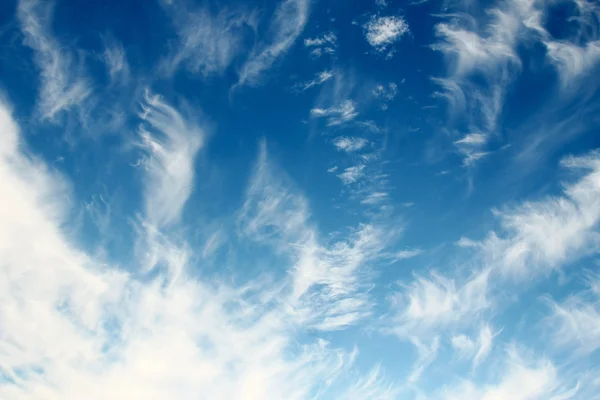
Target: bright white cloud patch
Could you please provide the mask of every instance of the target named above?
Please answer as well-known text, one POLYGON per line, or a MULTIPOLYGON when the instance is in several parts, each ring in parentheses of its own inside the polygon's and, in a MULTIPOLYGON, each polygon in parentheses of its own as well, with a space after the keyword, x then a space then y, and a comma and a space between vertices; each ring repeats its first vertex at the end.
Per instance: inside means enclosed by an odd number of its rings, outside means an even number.
POLYGON ((376 51, 381 52, 385 51, 405 34, 410 30, 407 23, 401 16, 384 16, 382 17, 372 16, 370 20, 363 25, 366 39, 370 45, 376 49, 376 51))

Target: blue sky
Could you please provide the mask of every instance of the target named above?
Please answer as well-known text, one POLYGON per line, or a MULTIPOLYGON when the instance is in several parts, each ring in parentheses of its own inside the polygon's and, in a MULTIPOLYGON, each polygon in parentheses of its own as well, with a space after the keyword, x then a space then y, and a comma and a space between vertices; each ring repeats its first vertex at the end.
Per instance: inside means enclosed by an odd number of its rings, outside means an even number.
POLYGON ((181 0, 117 1, 25 0, 0 3, 0 398, 5 399, 350 399, 531 400, 600 399, 600 135, 600 4, 591 0, 410 1, 370 0, 187 1, 181 0))

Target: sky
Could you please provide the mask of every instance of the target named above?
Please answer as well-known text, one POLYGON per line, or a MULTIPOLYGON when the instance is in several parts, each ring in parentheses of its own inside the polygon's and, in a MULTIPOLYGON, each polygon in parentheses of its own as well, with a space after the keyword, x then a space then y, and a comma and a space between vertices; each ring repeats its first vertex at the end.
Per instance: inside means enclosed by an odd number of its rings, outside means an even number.
POLYGON ((242 0, 16 1, 0 1, 0 398, 4 400, 154 399, 327 400, 535 400, 600 399, 600 4, 593 0, 242 0))

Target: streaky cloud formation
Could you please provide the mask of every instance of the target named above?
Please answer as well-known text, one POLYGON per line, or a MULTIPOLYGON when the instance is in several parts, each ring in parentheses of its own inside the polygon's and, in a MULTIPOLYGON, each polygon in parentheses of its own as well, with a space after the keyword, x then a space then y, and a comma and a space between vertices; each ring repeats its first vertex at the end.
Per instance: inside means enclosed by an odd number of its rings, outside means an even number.
POLYGON ((172 75, 182 64, 192 73, 199 73, 205 77, 223 74, 236 57, 242 52, 245 33, 248 29, 256 30, 257 20, 256 12, 238 8, 231 9, 223 8, 217 13, 213 13, 206 7, 200 7, 196 9, 189 9, 185 2, 162 1, 165 11, 170 14, 179 39, 179 43, 168 58, 164 59, 160 67, 167 74, 172 75))
POLYGON ((263 75, 273 64, 279 57, 284 55, 289 50, 303 30, 308 19, 310 4, 308 0, 283 0, 278 6, 274 13, 269 27, 269 31, 272 39, 266 41, 258 44, 256 49, 249 57, 240 69, 238 85, 257 86, 261 81, 263 75))
POLYGON ((38 110, 42 119, 52 120, 61 112, 79 106, 84 100, 90 96, 92 89, 88 80, 71 53, 63 48, 52 34, 51 30, 53 7, 53 2, 42 2, 34 0, 19 1, 17 13, 24 39, 24 43, 35 52, 35 61, 40 71, 41 87, 40 85, 38 110))
POLYGON ((140 119, 144 122, 140 126, 140 147, 146 151, 147 157, 143 165, 147 173, 146 194, 146 211, 150 222, 158 226, 167 226, 177 221, 191 192, 194 178, 194 159, 203 142, 205 134, 193 121, 188 121, 176 110, 171 106, 167 104, 158 96, 146 91, 144 102, 141 105, 140 119))

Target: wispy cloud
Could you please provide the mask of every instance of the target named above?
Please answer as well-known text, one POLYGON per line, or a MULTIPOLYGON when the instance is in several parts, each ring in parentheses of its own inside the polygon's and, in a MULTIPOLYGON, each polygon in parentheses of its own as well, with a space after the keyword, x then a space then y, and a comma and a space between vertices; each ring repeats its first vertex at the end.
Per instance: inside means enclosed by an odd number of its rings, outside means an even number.
POLYGON ((405 339, 416 337, 423 338, 427 336, 434 336, 438 333, 439 329, 458 324, 467 325, 474 323, 477 319, 478 314, 490 306, 490 300, 488 296, 488 287, 489 271, 485 270, 476 273, 461 282, 433 273, 429 277, 417 276, 412 283, 404 286, 405 290, 391 297, 392 307, 395 314, 391 316, 390 325, 385 330, 405 339))
POLYGON ((338 176, 345 185, 348 185, 356 182, 364 176, 365 170, 365 165, 363 164, 358 165, 346 168, 343 172, 338 175, 338 176))
POLYGON ((368 292, 369 263, 383 256, 385 247, 397 237, 398 232, 371 224, 362 224, 352 230, 348 238, 324 244, 320 242, 318 232, 311 223, 308 203, 284 174, 273 166, 267 157, 266 145, 263 141, 256 166, 249 184, 245 202, 238 216, 241 232, 246 238, 273 246, 279 254, 287 255, 295 266, 291 276, 291 291, 289 295, 290 312, 294 319, 320 330, 336 330, 356 323, 370 314, 372 305, 368 292))
POLYGON ((337 150, 346 152, 347 153, 351 153, 363 149, 368 144, 368 140, 358 137, 354 137, 340 136, 333 139, 333 144, 337 150))
POLYGON ((38 111, 41 118, 51 120, 62 111, 80 106, 83 101, 90 96, 92 88, 79 63, 74 58, 72 54, 59 44, 52 34, 51 29, 53 6, 52 2, 32 0, 21 0, 18 5, 17 14, 24 37, 24 43, 34 51, 34 60, 40 71, 41 86, 39 93, 38 111))
POLYGON ((577 387, 566 387, 560 378, 558 370, 550 360, 542 358, 537 359, 514 346, 510 346, 506 351, 506 357, 503 363, 497 367, 499 372, 493 376, 500 378, 493 382, 482 384, 476 381, 464 380, 455 385, 446 388, 435 396, 440 399, 449 400, 509 399, 521 400, 536 399, 560 399, 564 400, 572 398, 577 392, 577 387))
POLYGON ((337 106, 326 108, 318 108, 318 107, 311 109, 310 113, 313 118, 327 118, 327 126, 333 126, 340 125, 350 121, 357 117, 359 113, 356 109, 356 104, 351 100, 346 100, 336 107, 337 106))
POLYGON ((308 19, 309 11, 309 0, 282 0, 275 11, 267 34, 269 38, 258 44, 253 54, 252 53, 241 68, 237 85, 243 86, 244 85, 255 86, 260 83, 264 74, 273 64, 276 60, 287 53, 303 30, 308 19))
POLYGON ((317 58, 324 54, 334 54, 336 50, 337 46, 337 37, 333 32, 329 32, 314 38, 305 38, 304 43, 305 47, 310 48, 310 53, 313 57, 317 58))
POLYGON ((460 153, 464 156, 463 165, 469 167, 473 165, 477 161, 483 158, 490 153, 482 150, 488 142, 488 135, 479 133, 471 133, 456 141, 454 143, 460 153))
POLYGON ((600 349, 600 276, 596 274, 588 274, 588 288, 581 292, 570 296, 565 300, 561 302, 549 301, 552 310, 552 314, 546 321, 546 325, 551 333, 557 346, 563 348, 567 348, 575 351, 577 355, 588 355, 600 349))
POLYGON ((301 91, 305 91, 315 86, 318 86, 331 79, 334 75, 334 71, 330 70, 325 70, 316 74, 315 78, 309 81, 298 84, 294 86, 294 88, 301 91))
POLYGON ((394 82, 390 82, 387 87, 381 84, 376 85, 372 92, 375 97, 382 100, 383 102, 380 107, 383 110, 387 110, 389 102, 393 101, 396 96, 398 92, 398 86, 394 82))
POLYGON ((547 50, 547 56, 549 60, 557 69, 563 90, 573 90, 577 88, 581 78, 594 71, 600 62, 600 6, 594 2, 585 0, 574 0, 574 10, 570 20, 577 25, 577 31, 573 36, 560 40, 553 38, 547 30, 541 26, 541 16, 542 10, 536 10, 536 18, 533 27, 540 34, 541 39, 547 50))
POLYGON ((243 39, 250 29, 254 30, 257 23, 257 13, 241 8, 231 9, 223 8, 217 13, 213 13, 207 8, 189 9, 185 2, 162 1, 164 8, 170 15, 179 38, 176 47, 169 56, 162 61, 161 68, 165 73, 171 75, 183 64, 191 72, 201 74, 205 77, 222 74, 243 50, 243 39))
POLYGON ((106 65, 110 79, 112 84, 127 84, 130 77, 130 69, 125 50, 122 44, 114 38, 109 37, 104 39, 105 49, 103 55, 103 59, 106 65))
POLYGON ((378 204, 388 199, 390 195, 386 192, 373 192, 371 193, 370 193, 363 199, 361 201, 362 204, 367 204, 371 205, 378 204))
POLYGON ((147 156, 144 166, 147 175, 145 192, 146 211, 149 221, 158 226, 167 226, 178 220, 185 204, 192 190, 194 175, 194 159, 205 138, 205 132, 191 120, 187 120, 174 108, 168 104, 159 96, 146 91, 144 101, 141 105, 142 110, 139 116, 144 123, 140 125, 140 147, 146 152, 147 156))
POLYGON ((491 327, 487 324, 482 326, 476 339, 474 340, 467 336, 463 335, 457 335, 452 337, 451 342, 453 347, 459 354, 460 358, 472 359, 472 369, 475 370, 489 355, 492 350, 494 339, 499 333, 494 333, 491 327))
POLYGON ((484 241, 471 243, 482 249, 486 264, 495 266, 502 274, 520 279, 538 276, 562 267, 566 263, 587 254, 596 252, 595 246, 598 242, 598 224, 600 220, 600 154, 596 151, 586 155, 566 157, 560 164, 572 173, 578 173, 581 177, 573 183, 564 185, 564 193, 559 196, 552 196, 536 201, 530 201, 514 207, 494 211, 501 228, 498 232, 491 232, 484 241))

